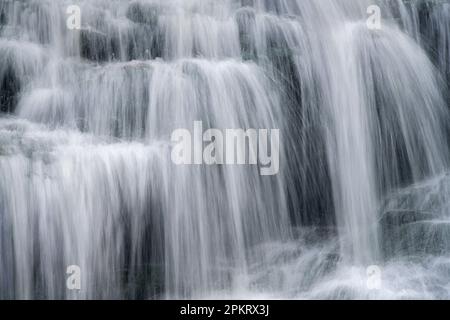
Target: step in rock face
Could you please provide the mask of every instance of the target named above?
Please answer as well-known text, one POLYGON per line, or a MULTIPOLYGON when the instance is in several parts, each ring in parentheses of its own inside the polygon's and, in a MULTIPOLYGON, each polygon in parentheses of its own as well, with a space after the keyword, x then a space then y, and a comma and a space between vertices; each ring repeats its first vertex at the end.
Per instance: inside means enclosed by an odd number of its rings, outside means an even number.
POLYGON ((422 184, 413 186, 400 191, 387 200, 384 210, 379 222, 383 240, 382 245, 386 257, 391 257, 401 255, 407 256, 412 255, 424 255, 429 254, 434 255, 450 253, 450 212, 449 208, 450 200, 450 180, 448 175, 444 175, 440 177, 433 179, 422 184))
POLYGON ((406 224, 428 220, 432 220, 435 216, 431 213, 414 211, 402 210, 392 211, 387 212, 383 215, 381 219, 381 223, 383 227, 390 228, 395 228, 406 224))
POLYGON ((0 42, 0 112, 5 113, 13 113, 19 101, 21 91, 25 87, 25 83, 32 77, 41 72, 47 58, 39 46, 34 44, 20 41, 4 40, 0 42))
POLYGON ((450 174, 447 173, 428 180, 424 182, 401 189, 393 193, 386 198, 382 212, 385 213, 392 211, 400 211, 405 212, 409 211, 427 213, 431 213, 440 218, 450 217, 450 174))

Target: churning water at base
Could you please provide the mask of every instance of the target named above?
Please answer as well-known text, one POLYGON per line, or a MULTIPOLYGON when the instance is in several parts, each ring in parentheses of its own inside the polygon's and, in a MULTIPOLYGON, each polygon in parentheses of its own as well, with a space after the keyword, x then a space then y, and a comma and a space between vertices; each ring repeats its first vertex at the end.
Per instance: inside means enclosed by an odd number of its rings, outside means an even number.
POLYGON ((376 1, 382 12, 382 30, 370 30, 366 24, 369 0, 75 0, 12 0, 0 2, 0 279, 0 298, 145 298, 316 298, 450 298, 450 214, 449 101, 450 3, 446 1, 376 1), (170 161, 172 131, 179 128, 192 128, 194 121, 202 121, 205 128, 281 129, 280 174, 262 177, 257 166, 176 166, 170 161), (66 28, 66 7, 75 4, 81 8, 81 31, 66 28), (66 289, 66 269, 73 264, 81 268, 81 290, 66 289), (374 287, 371 283, 373 269, 378 271, 381 281, 374 287))

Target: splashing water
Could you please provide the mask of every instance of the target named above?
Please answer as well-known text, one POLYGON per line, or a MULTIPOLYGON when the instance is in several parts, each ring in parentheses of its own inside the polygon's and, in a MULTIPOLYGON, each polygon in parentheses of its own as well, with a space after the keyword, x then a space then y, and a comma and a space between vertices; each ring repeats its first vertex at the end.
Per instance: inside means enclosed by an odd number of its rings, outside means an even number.
POLYGON ((115 1, 15 0, 0 2, 0 270, 0 298, 50 299, 125 298, 450 298, 450 204, 449 197, 448 104, 450 5, 449 1, 378 1, 383 17, 380 31, 367 28, 367 9, 373 1, 347 0, 165 0, 115 1), (195 121, 202 121, 205 128, 278 128, 281 132, 281 172, 274 176, 260 176, 256 166, 177 166, 170 161, 171 133, 177 128, 191 128, 195 121), (76 264, 81 270, 81 291, 66 289, 66 268, 76 264), (67 7, 74 4, 81 8, 81 30, 66 28, 67 7), (368 285, 370 265, 379 267, 382 281, 376 289, 368 285))

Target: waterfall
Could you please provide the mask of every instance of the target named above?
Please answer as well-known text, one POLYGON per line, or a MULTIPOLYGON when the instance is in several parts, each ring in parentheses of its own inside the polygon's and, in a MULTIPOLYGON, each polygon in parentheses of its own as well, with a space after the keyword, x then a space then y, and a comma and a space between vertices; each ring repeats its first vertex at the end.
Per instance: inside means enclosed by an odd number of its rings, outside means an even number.
POLYGON ((38 299, 297 298, 450 298, 450 235, 449 160, 448 139, 449 133, 450 1, 281 0, 0 0, 0 298, 38 299), (172 132, 183 127, 191 131, 199 120, 205 129, 280 129, 280 173, 262 177, 258 165, 175 165, 171 160, 172 132), (372 290, 366 284, 366 271, 374 266, 382 270, 382 287, 372 290), (67 289, 67 266, 78 266, 81 272, 80 290, 67 289), (381 9, 381 30, 367 27, 368 7, 375 4, 381 9), (81 29, 66 26, 74 5, 81 9, 81 29))

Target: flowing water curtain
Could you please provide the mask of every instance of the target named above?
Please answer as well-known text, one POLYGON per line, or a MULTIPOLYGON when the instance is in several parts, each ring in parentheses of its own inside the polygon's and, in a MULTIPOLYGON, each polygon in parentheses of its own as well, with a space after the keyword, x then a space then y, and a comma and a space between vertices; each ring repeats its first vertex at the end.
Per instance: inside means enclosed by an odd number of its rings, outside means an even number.
MULTIPOLYGON (((81 31, 79 58, 60 51, 56 44, 50 45, 45 52, 50 61, 45 64, 45 70, 29 80, 16 109, 16 114, 31 121, 43 123, 53 130, 56 142, 46 144, 47 150, 30 150, 30 154, 22 155, 22 150, 14 150, 24 163, 23 167, 18 166, 16 158, 6 159, 5 168, 15 164, 13 171, 25 175, 20 181, 25 184, 29 175, 38 187, 30 189, 13 183, 14 188, 23 192, 5 194, 5 215, 12 219, 6 237, 11 235, 20 254, 4 263, 20 265, 23 270, 12 270, 4 277, 7 282, 19 272, 30 274, 19 279, 15 290, 5 292, 5 296, 32 297, 56 297, 65 296, 62 266, 77 263, 87 274, 80 295, 69 293, 69 297, 119 297, 130 292, 131 297, 146 284, 132 283, 137 274, 156 273, 165 290, 175 296, 185 296, 218 288, 228 288, 230 276, 237 267, 239 273, 245 273, 248 247, 288 233, 281 178, 263 181, 256 170, 217 168, 205 171, 198 168, 173 168, 167 156, 162 176, 159 180, 149 168, 153 168, 157 159, 141 154, 141 143, 162 146, 175 128, 190 126, 194 120, 202 119, 206 125, 219 128, 248 127, 276 128, 276 117, 273 113, 278 98, 267 94, 273 89, 261 70, 254 64, 241 62, 234 59, 214 62, 198 57, 174 40, 164 61, 120 62, 130 58, 114 53, 109 40, 98 40, 97 36, 115 37, 115 30, 108 29, 117 22, 108 20, 113 12, 99 2, 93 5, 101 14, 90 22, 100 30, 81 31), (113 137, 141 142, 129 144, 126 158, 121 158, 120 146, 113 137), (86 132, 87 141, 72 141, 73 130, 86 132), (33 211, 43 220, 35 231, 36 222, 30 219, 33 211), (156 233, 153 220, 161 222, 164 232, 156 233), (52 244, 56 239, 65 244, 57 248, 52 244), (150 188, 157 180, 160 191, 150 188), (68 140, 57 137, 67 131, 68 140), (50 257, 44 260, 42 250, 50 257), (93 66, 89 60, 101 63, 93 66), (20 217, 24 223, 14 223, 20 217), (133 221, 140 221, 138 229, 133 221), (91 133, 101 136, 98 140, 91 133), (51 279, 56 272, 58 279, 51 279)), ((45 44, 42 35, 55 32, 45 25, 42 31, 9 41, 45 44)), ((209 21, 217 23, 211 16, 197 19, 188 10, 177 14, 178 8, 173 7, 176 16, 185 16, 202 28, 209 21)), ((64 12, 62 4, 56 14, 48 3, 36 1, 31 3, 58 20, 64 12)), ((19 127, 18 140, 25 144, 29 134, 38 136, 41 129, 27 128, 19 127)), ((125 9, 121 13, 134 19, 135 8, 119 3, 125 9)), ((176 22, 167 17, 168 31, 176 22)), ((10 23, 19 28, 22 18, 10 23)), ((7 122, 3 130, 15 132, 7 122)), ((13 180, 5 171, 5 181, 13 180)))

